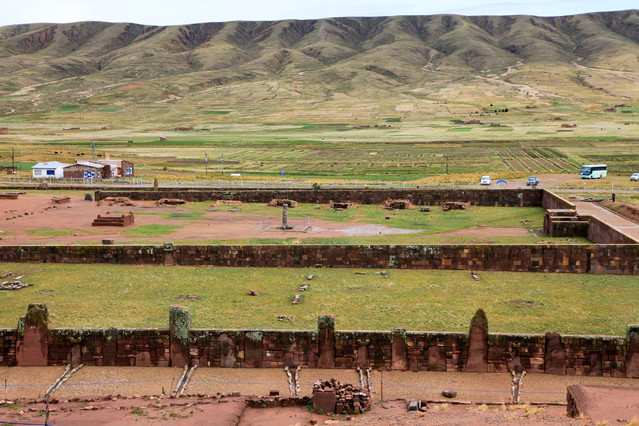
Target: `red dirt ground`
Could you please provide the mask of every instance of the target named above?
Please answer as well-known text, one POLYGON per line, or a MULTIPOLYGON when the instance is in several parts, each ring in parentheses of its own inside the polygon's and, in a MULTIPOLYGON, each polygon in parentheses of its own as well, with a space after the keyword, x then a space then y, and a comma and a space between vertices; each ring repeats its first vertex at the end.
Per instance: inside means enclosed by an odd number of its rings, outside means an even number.
POLYGON ((322 238, 352 236, 365 236, 419 232, 415 230, 398 229, 380 225, 339 223, 312 219, 312 228, 306 232, 294 222, 299 230, 281 231, 275 229, 259 230, 261 216, 227 211, 205 212, 203 219, 195 220, 168 219, 162 216, 148 213, 189 213, 188 209, 178 206, 158 206, 153 202, 135 202, 136 206, 100 205, 94 202, 84 201, 84 194, 71 194, 71 203, 54 205, 51 200, 52 194, 30 193, 21 195, 18 200, 0 200, 0 231, 4 231, 0 245, 30 244, 77 243, 98 243, 105 238, 110 238, 118 242, 162 242, 167 240, 180 241, 188 240, 197 241, 258 238, 283 239, 294 237, 318 237, 322 238), (132 236, 126 233, 128 228, 110 227, 92 227, 91 224, 98 214, 130 212, 135 214, 135 226, 156 224, 161 225, 178 225, 174 232, 157 235, 132 236), (43 232, 68 231, 63 235, 34 235, 34 232, 43 232))
MULTIPOLYGON (((335 423, 380 425, 429 424, 559 424, 579 425, 588 424, 586 419, 571 419, 565 416, 566 407, 558 404, 565 403, 567 385, 573 384, 626 386, 629 393, 639 391, 639 382, 633 379, 535 374, 527 375, 521 400, 529 404, 509 406, 502 403, 508 401, 511 378, 508 374, 488 373, 373 371, 371 378, 373 384, 372 395, 376 405, 371 412, 346 420, 344 416, 321 416, 300 407, 247 409, 243 400, 248 394, 266 395, 274 388, 283 396, 289 395, 285 371, 274 368, 256 369, 202 368, 196 370, 186 391, 191 396, 175 399, 160 396, 163 390, 170 394, 182 370, 170 368, 118 367, 84 367, 52 396, 56 401, 50 423, 57 425, 116 425, 169 423, 196 425, 308 425, 312 419, 321 424, 335 423), (473 404, 430 403, 425 414, 405 411, 409 399, 442 400, 441 389, 459 389, 456 401, 467 401, 473 404), (234 391, 242 392, 240 397, 219 397, 234 391), (383 388, 384 404, 379 404, 382 394, 381 381, 385 384, 383 388), (481 389, 486 391, 463 391, 481 389)), ((48 386, 65 371, 63 367, 0 367, 0 381, 6 378, 9 388, 0 388, 0 421, 43 423, 43 405, 41 398, 48 386), (14 386, 17 384, 39 384, 35 386, 14 386)), ((300 373, 301 395, 309 395, 314 381, 333 377, 343 382, 359 383, 358 373, 353 370, 303 369, 300 373)), ((632 412, 618 411, 616 418, 604 417, 611 422, 621 418, 632 422, 632 412)), ((588 413, 591 419, 602 418, 597 411, 588 413)))
MULTIPOLYGON (((526 424, 531 425, 584 425, 589 423, 583 419, 572 419, 565 416, 565 406, 546 406, 536 407, 468 406, 437 404, 429 404, 427 413, 407 412, 407 400, 388 400, 384 404, 376 403, 371 411, 361 415, 351 416, 341 415, 331 416, 312 413, 305 407, 247 408, 243 397, 229 397, 217 399, 191 397, 176 399, 125 399, 117 398, 109 400, 64 402, 51 405, 49 424, 61 426, 110 425, 147 425, 154 424, 205 425, 277 426, 288 425, 310 425, 312 420, 320 424, 387 425, 497 424, 508 425, 526 424)), ((0 407, 0 417, 2 421, 44 424, 44 403, 24 405, 9 409, 0 407)))

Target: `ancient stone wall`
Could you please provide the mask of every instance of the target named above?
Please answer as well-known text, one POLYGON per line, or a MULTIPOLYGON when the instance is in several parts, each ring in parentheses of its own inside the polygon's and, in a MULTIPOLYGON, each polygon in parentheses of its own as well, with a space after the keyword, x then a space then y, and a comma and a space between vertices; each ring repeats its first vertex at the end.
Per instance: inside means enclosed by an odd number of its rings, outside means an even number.
POLYGON ((549 236, 554 238, 558 237, 569 238, 578 237, 587 238, 589 229, 589 220, 567 221, 557 221, 545 220, 544 225, 544 232, 549 236))
POLYGON ((599 244, 639 244, 639 242, 603 221, 592 216, 589 221, 587 238, 594 243, 599 244))
POLYGON ((290 199, 302 203, 317 203, 324 204, 332 201, 349 202, 360 204, 381 204, 390 199, 409 199, 413 205, 439 205, 443 202, 448 201, 465 202, 479 206, 524 207, 537 207, 542 205, 542 192, 547 192, 540 189, 471 189, 454 190, 428 189, 401 190, 397 189, 318 189, 223 189, 219 190, 207 189, 196 190, 176 189, 172 190, 162 189, 157 191, 145 190, 99 190, 94 193, 96 201, 108 197, 127 197, 133 200, 144 201, 158 200, 162 198, 175 198, 195 202, 226 200, 233 200, 251 203, 267 203, 274 199, 290 199))
MULTIPOLYGON (((349 331, 335 330, 333 316, 319 316, 317 330, 230 330, 185 328, 183 338, 168 329, 49 329, 39 342, 28 338, 18 330, 0 330, 0 366, 31 365, 31 360, 16 355, 16 346, 28 352, 41 350, 42 343, 46 346, 44 365, 137 366, 175 366, 175 360, 183 355, 182 344, 186 345, 188 359, 182 365, 197 365, 202 367, 251 368, 271 368, 294 367, 354 369, 358 367, 390 370, 503 372, 524 370, 530 373, 541 373, 622 377, 636 377, 639 357, 639 326, 628 326, 627 336, 577 336, 548 333, 544 335, 516 334, 492 334, 488 332, 488 322, 482 310, 478 310, 467 333, 425 332, 396 329, 385 331, 349 331), (479 341, 472 336, 481 336, 479 341)), ((190 324, 190 315, 187 309, 183 325, 190 324)))
POLYGON ((65 246, 0 246, 0 262, 24 262, 47 263, 68 263, 83 264, 100 263, 123 264, 163 264, 165 254, 162 246, 65 246))
POLYGON ((17 351, 17 342, 18 334, 16 329, 0 329, 0 366, 9 366, 16 365, 17 361, 16 357, 17 351))
POLYGON ((543 191, 541 205, 545 210, 554 209, 565 209, 576 210, 576 205, 568 201, 556 194, 544 189, 543 191))
POLYGON ((158 265, 165 264, 165 256, 171 256, 171 263, 178 265, 198 265, 248 267, 340 267, 418 269, 507 271, 522 272, 603 273, 629 275, 639 275, 639 245, 576 245, 239 245, 180 245, 169 251, 160 246, 0 246, 0 262, 141 264, 158 265))
POLYGON ((122 329, 111 328, 107 329, 49 329, 48 342, 49 351, 48 365, 65 365, 69 363, 76 365, 81 364, 93 366, 170 366, 170 342, 168 329, 122 329))

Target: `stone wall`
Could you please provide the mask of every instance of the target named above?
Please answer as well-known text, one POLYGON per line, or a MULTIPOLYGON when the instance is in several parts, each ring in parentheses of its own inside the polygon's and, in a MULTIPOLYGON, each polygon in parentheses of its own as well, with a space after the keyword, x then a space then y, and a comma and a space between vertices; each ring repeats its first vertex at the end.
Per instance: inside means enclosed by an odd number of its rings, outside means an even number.
POLYGON ((138 201, 149 201, 164 198, 181 199, 194 202, 225 200, 235 200, 250 203, 267 203, 273 199, 290 199, 302 203, 316 203, 325 204, 331 201, 350 202, 361 204, 380 204, 389 199, 409 199, 414 205, 440 205, 445 201, 467 202, 472 205, 483 206, 522 207, 537 207, 542 205, 542 193, 548 192, 540 189, 468 189, 456 190, 426 189, 403 190, 397 189, 318 189, 223 189, 219 190, 207 189, 196 190, 176 189, 162 189, 157 191, 147 190, 96 190, 95 195, 95 201, 108 197, 126 197, 138 201))
POLYGON ((587 238, 589 229, 589 220, 567 221, 544 221, 544 232, 550 237, 562 237, 567 238, 578 237, 587 238))
POLYGON ((100 263, 123 264, 163 264, 165 255, 162 246, 65 246, 0 246, 0 262, 24 262, 47 263, 70 263, 83 264, 100 263))
POLYGON ((18 335, 17 330, 13 329, 0 329, 0 366, 11 366, 16 365, 17 361, 16 357, 17 349, 17 341, 18 335))
POLYGON ((507 271, 522 272, 601 273, 628 275, 639 275, 639 244, 613 245, 576 244, 572 245, 181 245, 165 250, 163 246, 0 246, 0 262, 141 264, 162 265, 170 257, 168 264, 247 267, 340 267, 418 269, 507 271))
POLYGON ((594 243, 599 244, 639 244, 639 242, 626 234, 597 218, 591 216, 589 222, 587 238, 594 243))
POLYGON ((541 205, 545 210, 554 209, 565 209, 576 210, 576 205, 568 201, 556 194, 544 189, 542 197, 541 205))
MULTIPOLYGON (((177 366, 173 359, 176 352, 189 354, 184 365, 197 365, 202 367, 251 368, 274 368, 304 366, 311 368, 381 368, 389 370, 505 372, 522 369, 530 373, 542 373, 623 377, 636 377, 639 358, 639 326, 629 326, 626 337, 608 336, 576 336, 547 333, 543 335, 515 334, 489 334, 486 316, 480 309, 475 317, 485 318, 483 322, 472 322, 468 333, 424 332, 399 329, 387 331, 335 331, 335 319, 331 316, 319 316, 317 330, 250 330, 186 329, 185 340, 180 340, 168 329, 50 329, 38 340, 30 340, 19 330, 0 330, 0 366, 43 365, 136 366, 177 366), (42 343, 47 346, 46 357, 35 364, 26 358, 16 357, 16 346, 27 352, 40 351, 42 343), (472 337, 478 323, 483 342, 472 337)), ((30 305, 29 310, 38 309, 48 315, 45 305, 30 305)), ((190 315, 187 309, 178 307, 187 320, 190 325, 190 315)))

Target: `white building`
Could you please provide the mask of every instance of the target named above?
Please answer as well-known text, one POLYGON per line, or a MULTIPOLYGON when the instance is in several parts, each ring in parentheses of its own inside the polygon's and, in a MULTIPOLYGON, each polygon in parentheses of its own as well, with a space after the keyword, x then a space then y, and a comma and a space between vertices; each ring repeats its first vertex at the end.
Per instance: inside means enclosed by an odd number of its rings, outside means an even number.
POLYGON ((52 178, 59 179, 63 178, 63 168, 69 165, 67 164, 56 161, 52 161, 50 162, 45 162, 37 164, 32 167, 32 176, 35 178, 52 178))

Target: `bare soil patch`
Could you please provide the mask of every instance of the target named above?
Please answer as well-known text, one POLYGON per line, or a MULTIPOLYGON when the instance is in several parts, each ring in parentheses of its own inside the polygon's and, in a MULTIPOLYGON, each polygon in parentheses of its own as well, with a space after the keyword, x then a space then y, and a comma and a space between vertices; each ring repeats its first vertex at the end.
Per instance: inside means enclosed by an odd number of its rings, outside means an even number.
MULTIPOLYGON (((234 239, 276 238, 285 239, 297 234, 322 238, 352 236, 370 236, 420 232, 420 230, 399 229, 381 225, 367 225, 325 221, 318 219, 311 219, 311 228, 297 227, 286 232, 273 229, 260 230, 260 220, 263 216, 239 212, 217 211, 204 211, 201 219, 180 219, 179 214, 192 215, 194 211, 185 206, 158 206, 154 201, 141 201, 125 207, 98 203, 84 200, 84 194, 71 194, 69 203, 55 206, 51 201, 51 195, 44 193, 22 194, 18 200, 0 200, 0 231, 3 231, 1 245, 69 243, 90 244, 98 243, 103 239, 114 239, 116 243, 178 241, 208 241, 234 239), (97 216, 125 212, 133 212, 136 225, 124 229, 117 227, 91 227, 92 222, 97 216), (135 228, 146 225, 174 226, 169 231, 156 234, 136 234, 135 228), (167 212, 171 212, 172 217, 166 217, 167 212)), ((218 200, 214 206, 235 206, 241 202, 218 200)))

